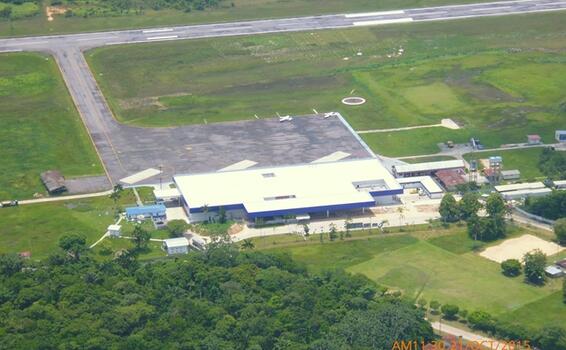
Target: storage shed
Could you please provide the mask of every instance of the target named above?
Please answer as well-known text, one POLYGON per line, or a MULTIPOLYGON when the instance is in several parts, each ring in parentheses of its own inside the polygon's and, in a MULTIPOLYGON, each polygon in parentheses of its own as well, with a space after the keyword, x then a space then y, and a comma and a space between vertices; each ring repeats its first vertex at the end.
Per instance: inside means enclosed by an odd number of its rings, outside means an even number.
POLYGON ((50 194, 55 194, 63 192, 67 190, 65 183, 65 179, 59 171, 55 170, 49 170, 39 174, 42 182, 50 194))

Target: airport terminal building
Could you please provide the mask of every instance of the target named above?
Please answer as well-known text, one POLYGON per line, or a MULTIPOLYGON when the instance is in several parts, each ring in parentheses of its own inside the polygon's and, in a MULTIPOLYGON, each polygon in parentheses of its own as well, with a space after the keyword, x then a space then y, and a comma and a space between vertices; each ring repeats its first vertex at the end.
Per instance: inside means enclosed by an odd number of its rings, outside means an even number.
POLYGON ((227 218, 235 220, 243 220, 253 224, 259 222, 268 223, 289 220, 308 220, 312 217, 327 217, 336 212, 355 211, 363 211, 368 208, 376 206, 379 201, 386 200, 403 193, 403 188, 382 164, 378 158, 371 158, 302 164, 298 165, 233 170, 175 176, 174 181, 180 194, 182 204, 191 222, 202 222, 218 216, 219 211, 225 211, 227 218))

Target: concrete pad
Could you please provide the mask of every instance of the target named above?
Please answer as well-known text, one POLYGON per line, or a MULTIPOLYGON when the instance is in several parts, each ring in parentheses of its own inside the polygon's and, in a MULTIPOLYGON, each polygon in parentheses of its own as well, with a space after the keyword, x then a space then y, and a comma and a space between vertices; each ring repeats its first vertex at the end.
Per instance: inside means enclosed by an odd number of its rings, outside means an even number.
POLYGON ((182 220, 186 222, 187 223, 189 223, 189 220, 186 214, 186 213, 182 207, 174 207, 172 208, 166 208, 166 216, 168 221, 175 220, 182 220))
POLYGON ((481 256, 499 263, 508 259, 516 259, 521 261, 524 255, 527 253, 537 249, 548 255, 554 255, 566 249, 555 243, 547 241, 535 236, 527 234, 516 238, 508 239, 496 246, 489 247, 479 254, 481 256))
POLYGON ((247 169, 259 163, 249 160, 242 160, 242 161, 232 164, 217 171, 220 172, 227 171, 242 170, 247 169))
POLYGON ((441 126, 442 126, 449 129, 456 130, 460 129, 460 126, 450 118, 446 118, 441 120, 441 126))
POLYGON ((350 156, 350 154, 345 152, 339 151, 338 151, 325 156, 311 162, 312 163, 317 163, 332 162, 341 160, 350 156))
POLYGON ((159 174, 161 173, 161 171, 157 169, 151 168, 144 170, 124 178, 120 179, 120 183, 121 182, 132 185, 136 183, 142 181, 159 174))

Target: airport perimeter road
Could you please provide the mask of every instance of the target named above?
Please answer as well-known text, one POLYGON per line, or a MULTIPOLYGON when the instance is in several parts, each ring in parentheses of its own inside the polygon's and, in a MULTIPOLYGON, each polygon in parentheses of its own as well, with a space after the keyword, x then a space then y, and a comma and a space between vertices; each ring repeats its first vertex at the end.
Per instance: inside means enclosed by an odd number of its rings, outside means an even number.
MULTIPOLYGON (((50 53, 55 57, 74 102, 89 132, 110 179, 114 182, 123 177, 149 167, 163 168, 165 177, 184 171, 201 171, 214 162, 213 158, 220 149, 241 151, 239 157, 246 153, 239 146, 258 149, 257 144, 262 134, 246 135, 252 137, 247 144, 241 142, 242 137, 231 144, 221 141, 231 137, 222 130, 222 126, 209 126, 204 131, 200 125, 175 128, 146 129, 122 125, 116 122, 83 56, 83 50, 106 45, 150 42, 283 32, 301 31, 401 23, 444 20, 526 13, 566 10, 566 0, 518 0, 476 4, 447 6, 368 13, 346 14, 201 25, 77 34, 0 39, 0 52, 27 51, 38 51, 50 53), (186 145, 187 140, 201 140, 196 144, 186 145), (186 159, 188 151, 192 156, 186 159), (186 168, 189 162, 193 168, 186 168), (215 146, 216 152, 209 148, 215 146)), ((286 146, 296 144, 297 140, 288 140, 287 145, 274 145, 274 152, 289 153, 286 146)), ((249 129, 254 129, 251 125, 241 126, 242 135, 249 129)), ((323 156, 326 149, 320 145, 315 150, 323 156)), ((265 143, 256 153, 258 158, 266 158, 260 152, 265 143)), ((334 131, 341 135, 341 128, 337 124, 334 131)), ((277 128, 269 123, 268 128, 277 128)), ((312 158, 318 154, 309 154, 312 158)), ((285 133, 284 138, 291 137, 285 133)), ((243 159, 232 159, 236 162, 243 159)), ((352 152, 357 152, 354 146, 352 152)))

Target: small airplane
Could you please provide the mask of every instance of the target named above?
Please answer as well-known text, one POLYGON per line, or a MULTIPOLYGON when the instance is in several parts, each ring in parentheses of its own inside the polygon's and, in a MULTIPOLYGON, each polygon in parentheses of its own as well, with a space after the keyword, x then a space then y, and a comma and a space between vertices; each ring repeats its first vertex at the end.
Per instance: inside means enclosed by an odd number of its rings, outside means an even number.
POLYGON ((294 119, 289 115, 285 116, 279 116, 279 122, 291 121, 294 119))
POLYGON ((326 119, 330 117, 334 117, 338 116, 338 113, 334 112, 328 112, 330 113, 325 113, 324 115, 324 119, 326 119))

